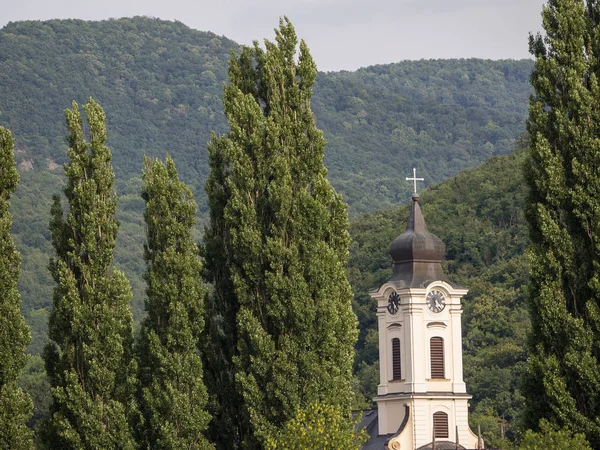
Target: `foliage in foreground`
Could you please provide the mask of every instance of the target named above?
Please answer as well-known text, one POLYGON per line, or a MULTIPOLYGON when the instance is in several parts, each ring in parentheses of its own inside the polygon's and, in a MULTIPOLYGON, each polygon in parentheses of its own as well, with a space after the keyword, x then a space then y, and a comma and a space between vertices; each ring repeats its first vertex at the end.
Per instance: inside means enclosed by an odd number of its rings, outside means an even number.
POLYGON ((344 412, 338 407, 333 407, 324 403, 312 403, 303 408, 299 409, 294 417, 284 424, 281 430, 266 440, 265 450, 359 450, 368 438, 365 428, 357 430, 352 422, 347 419, 344 412))
POLYGON ((203 380, 202 362, 198 353, 199 341, 204 325, 203 315, 205 290, 202 281, 198 249, 192 237, 192 229, 195 223, 196 205, 191 192, 179 178, 173 160, 168 156, 165 164, 157 160, 146 159, 143 177, 144 185, 142 196, 146 203, 147 242, 145 248, 147 292, 148 298, 146 305, 147 316, 142 325, 138 355, 140 363, 140 408, 144 418, 139 437, 148 448, 160 450, 190 449, 208 449, 212 448, 204 436, 210 417, 206 410, 207 395, 203 380))
POLYGON ((296 62, 297 39, 293 26, 286 20, 281 22, 275 42, 265 41, 266 52, 259 47, 245 48, 239 56, 233 54, 230 62, 229 83, 224 92, 225 111, 231 130, 226 136, 212 138, 209 148, 211 171, 206 187, 211 211, 211 223, 205 235, 205 252, 209 279, 216 285, 207 312, 210 347, 206 350, 207 383, 221 409, 215 412, 216 439, 231 439, 221 445, 231 448, 243 441, 248 448, 262 448, 266 439, 293 417, 297 410, 315 402, 326 401, 349 417, 353 394, 350 383, 356 333, 356 318, 351 307, 351 292, 345 271, 349 241, 346 206, 327 180, 323 159, 325 142, 310 109, 312 86, 318 72, 305 42, 300 43, 300 53, 296 62))
POLYGON ((68 181, 64 191, 69 207, 65 213, 57 195, 52 207, 50 227, 56 258, 51 260, 50 269, 56 284, 49 324, 49 336, 51 340, 44 352, 46 367, 52 388, 52 403, 49 415, 43 424, 42 437, 45 447, 51 449, 135 449, 135 444, 130 425, 134 411, 135 365, 133 358, 133 324, 129 304, 131 293, 129 284, 123 273, 113 268, 112 263, 118 225, 115 215, 116 199, 110 149, 105 145, 106 139, 105 115, 100 105, 90 99, 84 107, 89 126, 89 144, 84 136, 83 121, 75 101, 71 110, 65 110, 68 131, 69 163, 65 165, 65 173, 68 181))
POLYGON ((543 10, 543 20, 547 36, 530 37, 530 51, 536 58, 532 81, 536 94, 531 98, 528 125, 530 144, 525 176, 529 190, 526 212, 530 232, 531 244, 528 254, 531 270, 528 301, 532 327, 529 345, 530 355, 523 390, 526 401, 526 427, 537 430, 540 419, 547 419, 552 425, 583 434, 594 448, 600 448, 600 302, 600 151, 600 84, 600 46, 600 19, 597 2, 585 2, 581 0, 551 0, 543 10))
POLYGON ((33 405, 31 399, 18 384, 19 376, 26 362, 25 350, 30 340, 29 330, 20 311, 21 298, 17 288, 21 260, 10 233, 12 222, 12 217, 9 211, 9 200, 19 181, 19 177, 14 158, 12 133, 0 126, 0 448, 24 450, 33 448, 32 432, 27 427, 27 423, 32 414, 33 405))
POLYGON ((540 422, 540 432, 534 432, 531 430, 527 430, 524 435, 519 446, 519 450, 591 450, 592 448, 586 440, 584 435, 580 433, 575 433, 565 428, 558 430, 554 428, 543 418, 540 422))

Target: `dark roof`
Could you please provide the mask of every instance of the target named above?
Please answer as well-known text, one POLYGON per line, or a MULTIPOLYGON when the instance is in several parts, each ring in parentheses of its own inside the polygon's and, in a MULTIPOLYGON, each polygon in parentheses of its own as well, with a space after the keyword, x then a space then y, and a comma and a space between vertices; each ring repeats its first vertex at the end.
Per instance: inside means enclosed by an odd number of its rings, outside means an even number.
POLYGON ((365 427, 369 437, 368 441, 361 447, 361 450, 385 450, 387 441, 395 435, 393 434, 379 435, 378 422, 378 410, 370 410, 372 411, 367 411, 363 414, 361 422, 357 426, 359 429, 365 427))
MULTIPOLYGON (((456 443, 447 441, 436 441, 435 445, 435 449, 438 450, 456 450, 456 443)), ((418 448, 417 450, 431 450, 432 448, 432 443, 430 443, 425 445, 418 448)), ((458 449, 466 450, 464 446, 459 445, 458 449)))
POLYGON ((416 287, 424 288, 433 281, 442 280, 452 285, 443 272, 441 261, 445 252, 445 245, 439 237, 429 232, 419 205, 419 194, 413 194, 411 212, 404 232, 391 243, 389 251, 393 261, 393 275, 390 281, 395 283, 398 289, 416 287))
POLYGON ((440 262, 444 255, 445 250, 445 246, 441 239, 435 235, 429 232, 427 227, 418 202, 420 198, 418 194, 413 194, 412 199, 413 201, 410 215, 406 227, 405 232, 396 238, 390 246, 389 252, 394 262, 398 263, 412 261, 417 261, 440 262))

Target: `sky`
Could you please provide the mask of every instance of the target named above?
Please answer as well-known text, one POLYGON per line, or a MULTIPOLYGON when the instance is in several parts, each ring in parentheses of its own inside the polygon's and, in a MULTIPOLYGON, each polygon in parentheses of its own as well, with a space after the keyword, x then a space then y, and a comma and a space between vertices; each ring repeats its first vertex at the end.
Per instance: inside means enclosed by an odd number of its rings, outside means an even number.
POLYGON ((211 0, 0 0, 0 28, 10 21, 73 18, 89 20, 99 20, 140 15, 180 21, 192 28, 225 36, 241 44, 250 44, 253 40, 272 39, 280 17, 287 16, 294 25, 298 36, 305 40, 320 71, 352 70, 372 65, 419 59, 458 58, 520 59, 529 57, 527 41, 528 34, 542 31, 540 12, 545 0, 211 0))

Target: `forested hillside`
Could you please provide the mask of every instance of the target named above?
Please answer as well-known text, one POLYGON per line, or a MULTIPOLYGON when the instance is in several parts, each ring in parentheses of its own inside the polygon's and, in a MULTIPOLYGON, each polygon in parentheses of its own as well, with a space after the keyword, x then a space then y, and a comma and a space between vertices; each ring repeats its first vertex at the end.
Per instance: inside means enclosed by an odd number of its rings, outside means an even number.
MULTIPOLYGON (((499 445, 499 418, 507 420, 509 436, 522 408, 522 397, 518 390, 519 379, 523 372, 526 355, 525 342, 529 325, 525 302, 525 286, 527 279, 525 249, 528 243, 527 228, 522 211, 526 188, 521 171, 525 155, 524 140, 513 154, 495 157, 478 168, 465 171, 453 178, 422 192, 420 204, 429 229, 446 243, 444 267, 449 279, 470 290, 463 302, 463 319, 464 375, 468 390, 473 396, 470 419, 474 429, 481 425, 487 444, 499 445)), ((349 272, 355 295, 355 310, 359 316, 360 334, 356 364, 357 377, 367 398, 374 396, 379 379, 377 327, 374 303, 367 293, 389 279, 392 272, 388 248, 393 239, 404 231, 409 211, 408 204, 398 208, 360 216, 351 225, 352 244, 349 272)))
POLYGON ((316 84, 313 106, 317 120, 329 142, 325 158, 332 182, 348 203, 351 215, 393 207, 409 198, 411 191, 404 178, 416 166, 420 175, 424 175, 426 185, 438 183, 466 168, 473 167, 496 155, 510 153, 515 139, 523 130, 528 96, 530 92, 529 75, 533 64, 529 61, 495 61, 470 59, 455 60, 406 61, 402 63, 370 67, 351 72, 320 74, 316 84))
MULTIPOLYGON (((140 17, 98 22, 67 20, 10 23, 0 31, 0 121, 16 135, 17 158, 22 170, 56 170, 56 164, 65 161, 63 111, 73 99, 83 103, 90 95, 106 109, 111 147, 118 179, 125 180, 139 175, 143 154, 160 155, 170 152, 187 182, 198 196, 202 211, 206 209, 203 185, 207 170, 206 144, 212 131, 222 133, 226 126, 222 110, 221 94, 230 51, 239 49, 234 42, 210 33, 193 30, 180 23, 140 17)), ((516 136, 524 129, 531 61, 495 61, 470 59, 415 61, 368 67, 355 72, 319 73, 312 104, 318 126, 323 129, 328 143, 326 161, 332 182, 351 206, 352 214, 380 209, 408 198, 406 184, 396 170, 417 165, 425 175, 427 184, 441 181, 494 155, 508 153, 516 136)))
MULTIPOLYGON (((188 28, 180 23, 141 17, 97 22, 74 20, 12 22, 0 30, 0 123, 13 131, 21 181, 12 204, 14 219, 13 235, 23 258, 20 288, 23 298, 23 310, 34 334, 30 352, 40 352, 44 337, 52 285, 47 266, 50 251, 48 225, 51 194, 60 192, 63 183, 61 166, 66 158, 64 111, 75 100, 82 104, 91 96, 107 111, 108 143, 112 150, 119 201, 117 214, 120 222, 116 260, 132 282, 134 295, 133 308, 136 321, 140 320, 144 287, 140 276, 143 269, 142 240, 144 233, 140 177, 143 155, 173 157, 181 177, 192 188, 200 209, 200 225, 208 209, 203 187, 208 169, 206 146, 211 130, 221 134, 226 128, 221 97, 230 52, 240 47, 226 38, 188 28)), ((400 63, 370 67, 355 72, 319 73, 312 102, 315 117, 328 142, 324 157, 331 182, 349 204, 350 216, 402 204, 411 193, 405 178, 414 165, 433 184, 486 160, 491 156, 508 152, 516 136, 524 129, 531 61, 438 60, 400 63)))

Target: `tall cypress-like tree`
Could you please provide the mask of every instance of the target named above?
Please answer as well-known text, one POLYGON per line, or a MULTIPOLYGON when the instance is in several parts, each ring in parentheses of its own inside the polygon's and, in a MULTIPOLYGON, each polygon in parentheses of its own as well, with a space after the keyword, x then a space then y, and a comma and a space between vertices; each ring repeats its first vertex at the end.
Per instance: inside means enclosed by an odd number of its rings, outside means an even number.
POLYGON ((130 424, 135 406, 134 401, 136 372, 133 357, 133 324, 129 304, 131 297, 130 285, 124 274, 112 267, 113 255, 118 226, 115 216, 116 198, 110 149, 106 145, 105 114, 100 106, 90 98, 84 108, 89 126, 89 144, 84 136, 83 123, 77 104, 65 111, 68 133, 69 161, 65 166, 67 184, 64 191, 68 204, 66 218, 57 195, 51 211, 51 235, 57 258, 50 261, 50 269, 56 284, 49 324, 49 337, 53 342, 46 347, 44 356, 52 388, 52 402, 49 416, 45 422, 42 435, 45 446, 54 449, 134 449, 135 443, 130 424))
POLYGON ((213 449, 204 436, 210 417, 206 410, 207 395, 202 376, 202 364, 198 351, 199 341, 204 325, 204 299, 205 291, 202 280, 198 248, 193 239, 192 232, 195 222, 196 205, 191 192, 179 178, 173 160, 168 156, 165 164, 145 158, 144 183, 142 195, 146 203, 145 219, 147 227, 147 241, 145 248, 147 295, 146 310, 148 314, 142 325, 139 350, 141 395, 140 408, 145 422, 142 428, 142 440, 149 449, 213 449))
POLYGON ((9 130, 0 126, 0 448, 19 450, 33 448, 32 432, 27 428, 27 422, 32 414, 33 405, 31 399, 18 385, 18 377, 26 361, 25 349, 30 340, 29 331, 20 310, 20 297, 17 287, 20 269, 20 256, 16 249, 10 233, 12 222, 12 217, 9 211, 9 200, 19 181, 19 177, 15 164, 13 148, 13 138, 9 130))
POLYGON ((222 407, 214 421, 216 425, 230 424, 238 427, 226 429, 229 449, 243 440, 246 448, 261 448, 266 440, 301 408, 316 402, 327 403, 349 415, 353 393, 350 384, 354 344, 357 337, 356 318, 351 308, 351 292, 345 271, 349 241, 346 206, 327 181, 323 160, 325 143, 322 133, 316 126, 310 107, 310 99, 317 69, 305 43, 300 42, 300 53, 296 61, 297 38, 292 24, 286 19, 281 21, 274 42, 265 41, 266 52, 256 44, 230 59, 229 83, 224 92, 225 111, 231 130, 227 135, 213 138, 209 146, 211 172, 207 184, 211 213, 211 222, 205 236, 208 275, 216 287, 208 309, 210 340, 215 346, 209 354, 221 356, 207 361, 213 393, 222 407))
POLYGON ((528 125, 530 137, 530 155, 525 171, 529 189, 527 212, 532 244, 529 251, 531 271, 529 306, 533 329, 530 340, 530 358, 523 389, 527 402, 527 410, 524 415, 528 427, 537 428, 540 419, 545 418, 560 428, 565 427, 574 432, 584 433, 594 448, 600 448, 600 90, 600 5, 597 1, 569 0, 550 0, 543 10, 543 21, 547 36, 530 37, 530 49, 537 61, 531 78, 536 94, 531 98, 528 125))

